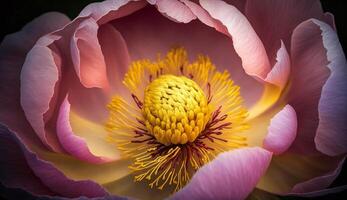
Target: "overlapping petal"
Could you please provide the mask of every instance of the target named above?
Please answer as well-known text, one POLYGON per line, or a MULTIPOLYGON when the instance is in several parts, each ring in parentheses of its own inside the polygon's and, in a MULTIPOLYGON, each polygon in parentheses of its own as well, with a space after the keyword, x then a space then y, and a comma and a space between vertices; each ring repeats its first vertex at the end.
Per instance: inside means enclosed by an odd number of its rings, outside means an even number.
POLYGON ((173 199, 236 199, 234 200, 245 199, 255 186, 260 178, 265 172, 271 160, 272 153, 266 150, 256 147, 252 148, 244 148, 222 153, 210 163, 202 167, 193 177, 189 184, 173 196, 173 199))

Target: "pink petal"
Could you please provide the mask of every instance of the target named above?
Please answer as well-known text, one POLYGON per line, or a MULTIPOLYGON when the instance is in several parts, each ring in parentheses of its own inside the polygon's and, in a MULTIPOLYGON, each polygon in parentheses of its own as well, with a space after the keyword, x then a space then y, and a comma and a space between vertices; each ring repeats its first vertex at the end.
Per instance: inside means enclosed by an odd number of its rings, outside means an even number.
POLYGON ((14 130, 25 144, 42 144, 35 135, 30 135, 27 130, 32 130, 31 129, 27 122, 22 108, 20 104, 20 75, 25 58, 26 55, 40 36, 62 27, 70 21, 65 15, 59 13, 51 12, 43 15, 35 19, 24 27, 21 31, 7 36, 5 38, 2 42, 0 48, 0 97, 0 121, 12 130, 14 130), (18 130, 26 130, 22 132, 18 130))
POLYGON ((246 4, 245 14, 263 43, 270 59, 270 61, 273 61, 276 55, 276 51, 280 45, 280 40, 283 40, 284 44, 290 49, 290 44, 291 34, 295 27, 300 23, 310 18, 324 19, 325 17, 320 4, 319 0, 292 0, 280 1, 264 0, 260 1, 256 0, 248 0, 246 4))
POLYGON ((313 24, 319 27, 319 32, 316 34, 321 34, 324 47, 326 50, 326 57, 329 63, 326 67, 330 69, 330 75, 322 89, 321 96, 319 103, 319 123, 315 138, 316 147, 320 151, 328 155, 333 156, 339 155, 347 152, 347 135, 346 137, 347 129, 347 78, 347 66, 346 59, 336 33, 331 27, 323 22, 316 20, 312 20, 313 24))
POLYGON ((50 105, 52 99, 56 88, 59 76, 61 64, 59 56, 48 47, 36 44, 29 52, 23 65, 20 78, 21 80, 20 97, 21 105, 24 111, 26 117, 38 136, 39 136, 43 143, 55 151, 62 151, 55 134, 45 130, 45 114, 49 112, 50 106, 54 107, 54 104, 50 105))
MULTIPOLYGON (((314 143, 314 139, 319 121, 318 114, 318 103, 321 96, 322 88, 330 74, 329 68, 326 67, 329 63, 326 56, 326 51, 323 45, 320 28, 310 20, 308 20, 300 24, 293 32, 291 48, 292 65, 291 72, 291 84, 288 95, 288 102, 296 111, 298 122, 298 126, 297 137, 289 150, 300 153, 317 153, 316 147, 314 143)), ((337 110, 342 109, 337 107, 335 109, 337 110)))
POLYGON ((333 170, 321 176, 316 177, 301 183, 296 184, 293 188, 291 192, 289 194, 293 195, 294 194, 299 194, 305 195, 306 193, 315 192, 326 188, 330 186, 335 179, 337 178, 341 171, 346 157, 344 157, 338 164, 338 166, 333 170))
POLYGON ((272 69, 271 70, 267 75, 265 81, 269 82, 276 85, 282 90, 286 85, 289 78, 290 72, 290 59, 287 51, 283 42, 281 40, 281 46, 279 50, 277 51, 276 62, 272 69))
POLYGON ((115 93, 119 95, 123 95, 127 94, 122 82, 125 74, 126 73, 130 62, 130 58, 126 44, 122 36, 114 27, 109 24, 103 24, 98 30, 98 42, 101 48, 102 54, 105 60, 106 68, 106 74, 111 90, 106 92, 101 89, 95 88, 86 88, 77 80, 73 77, 67 78, 71 80, 68 86, 69 88, 69 99, 72 109, 81 116, 92 121, 104 124, 109 114, 106 106, 110 101, 111 95, 115 93), (88 99, 88 101, 81 101, 81 99, 88 99))
POLYGON ((286 151, 290 146, 294 140, 296 136, 297 126, 297 120, 295 110, 289 105, 287 105, 271 119, 270 125, 268 129, 268 134, 264 140, 263 143, 264 148, 274 153, 275 154, 280 154, 286 151))
POLYGON ((98 37, 102 52, 104 56, 107 69, 107 73, 109 82, 110 82, 111 86, 117 93, 121 95, 125 93, 124 90, 124 85, 122 82, 125 74, 128 70, 130 63, 130 58, 126 42, 120 32, 116 30, 113 26, 109 24, 104 24, 106 25, 101 26, 98 32, 98 37))
POLYGON ((171 48, 176 45, 182 46, 187 49, 190 61, 195 60, 197 55, 201 54, 208 55, 219 71, 228 70, 235 84, 239 85, 241 89, 241 95, 244 97, 246 105, 252 105, 260 96, 264 86, 245 73, 242 67, 240 59, 234 50, 232 40, 224 35, 195 20, 188 24, 180 23, 176 23, 163 17, 153 7, 149 6, 129 16, 113 21, 112 24, 122 35, 128 47, 129 53, 132 60, 145 59, 156 59, 158 53, 165 54, 171 48))
POLYGON ((179 22, 188 23, 193 20, 197 18, 196 17, 188 7, 184 4, 179 1, 175 0, 168 1, 166 0, 157 0, 155 3, 158 9, 158 11, 162 13, 170 19, 175 20, 173 21, 179 22))
POLYGON ((62 104, 60 108, 59 114, 57 122, 57 132, 58 138, 63 147, 68 153, 77 158, 91 163, 102 163, 106 162, 111 161, 110 159, 103 157, 99 157, 92 154, 88 148, 84 139, 75 135, 73 132, 69 121, 70 105, 66 97, 62 104))
POLYGON ((103 55, 97 38, 98 30, 98 26, 96 22, 93 18, 89 18, 80 23, 75 32, 71 41, 71 55, 75 70, 81 81, 84 86, 88 88, 94 87, 103 88, 109 88, 106 72, 106 67, 103 55))
MULTIPOLYGON (((33 174, 44 186, 56 194, 61 195, 65 197, 78 197, 82 196, 91 197, 98 197, 107 195, 107 192, 99 185, 89 180, 85 180, 75 181, 68 178, 61 172, 55 168, 52 164, 46 161, 41 160, 38 156, 28 150, 15 135, 9 132, 4 132, 6 133, 1 133, 1 140, 6 140, 1 145, 12 144, 16 144, 13 146, 5 148, 10 149, 19 153, 17 154, 25 160, 20 162, 25 162, 28 164, 23 166, 23 169, 29 170, 29 172, 33 174), (15 149, 14 147, 19 147, 15 149)), ((19 186, 23 186, 27 189, 33 189, 33 187, 37 187, 37 183, 33 182, 33 186, 28 186, 22 185, 26 183, 15 183, 19 186)), ((5 168, 6 171, 1 172, 5 172, 12 169, 5 168)), ((13 178, 19 175, 15 174, 13 178)), ((19 166, 11 166, 14 167, 21 167, 19 166)), ((23 177, 21 180, 25 180, 23 177)), ((16 159, 21 159, 19 158, 13 158, 16 159)))
POLYGON ((197 171, 188 185, 187 185, 180 191, 173 196, 173 199, 245 199, 254 188, 260 178, 265 172, 271 160, 272 153, 263 149, 258 147, 252 148, 245 148, 233 150, 221 154, 211 162, 207 164, 197 171))
POLYGON ((88 17, 90 16, 96 20, 98 24, 103 24, 112 20, 120 18, 129 15, 138 10, 142 8, 147 4, 146 1, 140 1, 120 0, 110 0, 106 1, 94 3, 92 3, 85 7, 81 12, 78 17, 88 17))
POLYGON ((12 132, 2 125, 0 125, 0 164, 0 182, 5 186, 11 188, 20 188, 31 193, 38 195, 54 195, 40 180, 40 179, 33 174, 24 157, 20 149, 20 145, 14 140, 15 137, 13 132, 12 132))
MULTIPOLYGON (((222 1, 218 0, 214 1, 208 0, 200 0, 201 6, 215 19, 220 21, 227 29, 229 33, 233 40, 233 45, 237 53, 240 57, 242 61, 242 65, 247 74, 257 77, 263 80, 270 70, 270 64, 264 47, 261 41, 255 32, 245 16, 233 6, 229 5, 222 1)), ((217 28, 218 31, 221 28, 217 28)))

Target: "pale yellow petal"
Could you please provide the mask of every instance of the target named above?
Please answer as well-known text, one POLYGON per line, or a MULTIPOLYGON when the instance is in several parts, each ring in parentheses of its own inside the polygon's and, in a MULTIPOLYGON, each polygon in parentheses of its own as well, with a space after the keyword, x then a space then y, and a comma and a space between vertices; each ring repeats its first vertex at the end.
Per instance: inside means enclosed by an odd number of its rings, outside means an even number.
POLYGON ((120 155, 119 152, 115 146, 106 140, 107 134, 108 134, 106 130, 105 129, 105 125, 103 124, 98 124, 96 123, 83 118, 76 113, 72 111, 71 113, 70 111, 70 121, 72 129, 73 132, 78 136, 84 139, 85 139, 87 145, 90 151, 96 156, 106 157, 109 158, 114 159, 118 159, 120 155))

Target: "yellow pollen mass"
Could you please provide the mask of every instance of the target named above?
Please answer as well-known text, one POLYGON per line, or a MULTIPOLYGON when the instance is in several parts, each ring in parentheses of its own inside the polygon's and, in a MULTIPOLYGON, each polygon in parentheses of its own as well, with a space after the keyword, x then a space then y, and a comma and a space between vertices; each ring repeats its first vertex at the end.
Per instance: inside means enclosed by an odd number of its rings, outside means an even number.
POLYGON ((193 142, 198 137, 200 133, 205 127, 210 115, 207 100, 203 91, 196 82, 184 76, 166 75, 162 75, 150 83, 145 89, 143 106, 142 110, 145 121, 145 125, 150 133, 155 137, 157 141, 165 145, 178 144, 185 144, 189 142, 193 142))

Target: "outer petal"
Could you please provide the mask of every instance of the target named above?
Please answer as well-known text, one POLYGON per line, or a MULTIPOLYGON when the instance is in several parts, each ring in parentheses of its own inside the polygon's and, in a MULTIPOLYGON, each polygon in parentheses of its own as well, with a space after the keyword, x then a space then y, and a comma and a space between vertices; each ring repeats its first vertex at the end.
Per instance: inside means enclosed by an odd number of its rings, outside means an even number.
POLYGON ((315 25, 319 26, 321 33, 324 47, 327 52, 327 59, 330 63, 326 66, 330 69, 331 73, 322 89, 321 96, 319 103, 319 123, 315 139, 317 149, 322 152, 331 156, 342 154, 347 152, 347 78, 347 66, 346 59, 338 39, 336 32, 328 25, 323 22, 316 20, 312 20, 315 25))
POLYGON ((21 31, 7 36, 5 38, 1 44, 0 51, 0 92, 1 96, 0 101, 0 122, 6 124, 10 129, 15 130, 20 138, 27 144, 32 143, 40 144, 40 141, 36 139, 35 134, 30 136, 25 132, 16 131, 19 129, 27 130, 29 129, 24 114, 20 104, 20 74, 26 55, 30 49, 35 43, 39 37, 54 30, 59 29, 70 21, 65 15, 53 12, 51 13, 47 13, 37 18, 24 27, 21 31))
POLYGON ((290 146, 294 140, 296 136, 297 126, 297 120, 295 111, 290 105, 286 105, 283 109, 272 118, 271 121, 270 125, 268 129, 268 134, 264 140, 263 142, 264 148, 274 153, 275 154, 280 154, 286 151, 290 146))
POLYGON ((85 17, 90 16, 95 19, 98 23, 99 24, 103 24, 112 20, 126 16, 142 8, 147 4, 146 1, 141 1, 121 0, 106 0, 108 1, 93 3, 90 4, 82 10, 78 17, 85 17))
MULTIPOLYGON (((291 84, 289 90, 287 101, 296 111, 298 120, 298 131, 297 136, 291 148, 291 151, 303 153, 317 153, 317 151, 314 143, 314 139, 319 121, 318 110, 318 103, 321 96, 322 88, 330 74, 329 68, 327 66, 329 63, 326 56, 326 51, 323 45, 321 34, 319 27, 309 20, 300 24, 293 32, 291 48, 292 68, 291 84)), ((342 109, 337 106, 333 109, 342 109)))
POLYGON ((20 188, 31 193, 39 195, 52 195, 53 193, 41 182, 39 178, 35 176, 26 162, 22 152, 20 150, 20 146, 13 139, 14 137, 10 131, 4 126, 0 124, 0 164, 0 181, 4 186, 14 188, 20 188))
POLYGON ((245 199, 253 189, 262 175, 264 174, 271 160, 272 155, 269 151, 256 147, 252 148, 246 148, 234 150, 221 154, 210 163, 204 166, 196 172, 189 184, 173 196, 173 199, 245 199))
POLYGON ((66 151, 73 156, 74 156, 79 159, 84 160, 88 162, 95 163, 101 163, 105 162, 110 161, 110 159, 103 157, 98 157, 92 154, 89 149, 84 139, 75 135, 74 134, 70 125, 69 117, 70 111, 70 105, 66 97, 60 108, 57 123, 57 133, 59 140, 66 151))
POLYGON ((341 160, 337 167, 333 170, 321 176, 316 177, 301 183, 299 183, 295 185, 290 193, 291 194, 303 194, 311 192, 316 192, 325 188, 329 187, 336 178, 340 173, 342 169, 346 156, 345 158, 341 160))
MULTIPOLYGON (((24 158, 27 165, 23 164, 22 166, 12 166, 15 167, 24 167, 29 168, 27 173, 32 174, 32 175, 25 178, 31 178, 34 176, 41 181, 34 180, 31 186, 25 186, 25 182, 23 183, 16 183, 29 189, 32 189, 36 187, 44 185, 48 188, 55 193, 68 197, 72 197, 87 196, 87 197, 104 196, 107 194, 100 186, 93 182, 84 180, 82 181, 74 181, 66 177, 59 171, 49 163, 45 161, 41 160, 34 154, 27 150, 25 147, 16 136, 8 131, 3 132, 3 127, 2 129, 1 137, 3 145, 8 144, 15 144, 11 147, 6 147, 9 149, 14 148, 13 152, 18 152, 19 158, 13 158, 15 159, 24 158)), ((14 170, 10 168, 4 168, 4 173, 8 172, 8 170, 14 170)), ((24 177, 20 180, 26 180, 24 177)), ((18 174, 15 174, 14 177, 18 176, 18 174)), ((7 151, 1 153, 6 153, 7 151)))
POLYGON ((275 56, 277 50, 280 45, 280 40, 283 40, 284 44, 290 49, 290 40, 291 34, 295 27, 300 23, 310 18, 325 19, 324 13, 323 12, 319 1, 315 0, 307 0, 303 1, 299 0, 289 0, 283 1, 265 0, 261 1, 253 0, 248 0, 246 4, 245 14, 259 36, 264 44, 267 52, 270 58, 270 61, 274 61, 275 56))
POLYGON ((165 15, 170 19, 175 20, 173 21, 187 23, 195 19, 196 17, 188 7, 183 3, 177 0, 170 0, 172 1, 164 0, 155 0, 157 1, 153 1, 152 4, 154 3, 157 6, 158 10, 159 11, 165 15))
MULTIPOLYGON (((260 189, 273 193, 284 195, 290 193, 294 187, 307 181, 316 179, 321 180, 325 182, 324 184, 316 184, 315 186, 310 189, 315 188, 317 191, 325 188, 327 183, 332 180, 333 177, 331 176, 327 179, 323 177, 329 174, 337 168, 339 164, 340 160, 339 158, 334 158, 323 155, 314 155, 312 156, 300 154, 295 154, 287 152, 278 156, 274 156, 270 165, 266 173, 259 182, 257 186, 260 189)), ((303 186, 301 192, 302 193, 307 192, 311 192, 312 190, 305 191, 303 186)))
POLYGON ((270 70, 270 64, 264 47, 261 41, 255 32, 245 16, 233 6, 229 5, 222 1, 200 0, 201 6, 214 18, 219 21, 227 28, 228 32, 233 40, 233 45, 237 54, 241 57, 242 65, 245 70, 247 74, 263 79, 267 75, 270 70))

